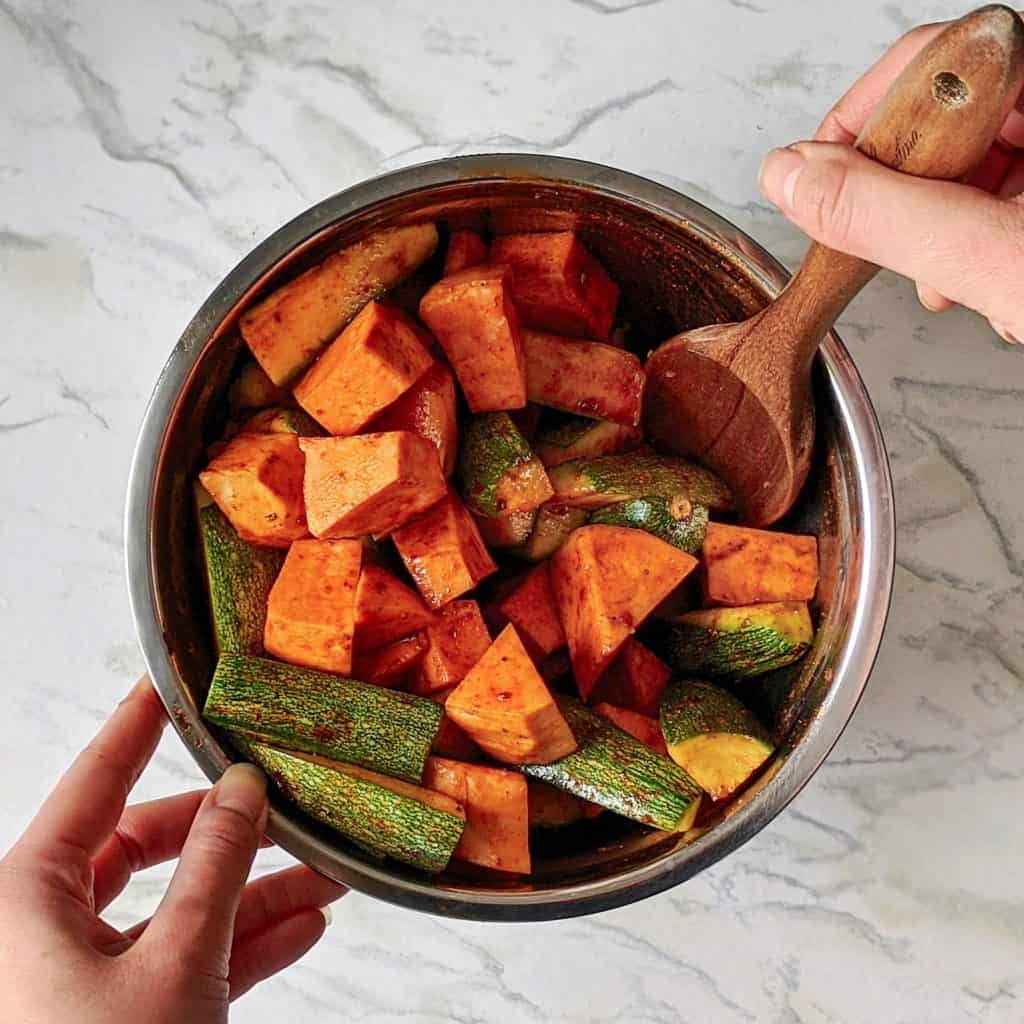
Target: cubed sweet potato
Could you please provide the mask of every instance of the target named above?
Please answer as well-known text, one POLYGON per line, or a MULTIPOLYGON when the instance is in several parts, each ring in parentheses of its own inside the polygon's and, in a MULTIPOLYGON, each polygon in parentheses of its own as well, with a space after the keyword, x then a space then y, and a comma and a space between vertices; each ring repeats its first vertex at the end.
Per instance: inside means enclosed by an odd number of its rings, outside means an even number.
POLYGON ((433 224, 418 224, 380 230, 336 253, 272 293, 242 316, 240 330, 252 353, 274 384, 283 385, 294 379, 365 305, 405 278, 433 253, 438 243, 437 229, 433 224))
POLYGON ((304 455, 295 435, 241 434, 225 444, 219 453, 199 475, 200 481, 243 540, 263 546, 285 548, 294 541, 310 535, 303 495, 304 455))
POLYGON ((358 651, 369 651, 380 648, 394 641, 425 629, 433 620, 433 615, 416 592, 379 565, 366 561, 363 565, 356 593, 355 646, 358 651))
POLYGON ((526 405, 526 371, 517 313, 510 296, 510 273, 506 267, 484 266, 470 268, 450 277, 444 277, 427 292, 420 305, 420 315, 444 350, 473 412, 495 411, 521 408, 526 405))
POLYGON ((395 431, 342 438, 303 438, 298 442, 306 457, 303 490, 309 527, 314 536, 329 538, 387 534, 440 499, 446 489, 435 446, 410 431, 395 431))
POLYGON ((705 599, 710 604, 743 606, 749 604, 787 601, 809 601, 813 599, 818 581, 817 537, 762 530, 719 523, 709 523, 702 550, 703 575, 705 599))
POLYGON ((452 373, 443 363, 435 362, 419 380, 373 421, 372 429, 376 431, 389 431, 406 430, 414 432, 436 446, 444 475, 450 477, 456 465, 458 440, 456 387, 452 373))
POLYGON ((576 750, 576 741, 566 721, 518 636, 514 626, 508 625, 445 701, 446 713, 485 751, 496 760, 512 764, 546 764, 557 760, 576 750))
POLYGON ((626 732, 657 753, 668 756, 668 750, 659 723, 657 719, 629 709, 602 702, 595 705, 594 710, 626 732))
POLYGON ((622 707, 650 717, 657 717, 662 694, 672 671, 654 654, 632 636, 625 643, 619 653, 600 677, 591 695, 592 700, 622 707))
POLYGON ((566 639, 549 581, 548 565, 545 561, 531 570, 515 588, 497 604, 497 609, 500 615, 515 627, 527 650, 535 660, 539 661, 565 645, 566 639))
MULTIPOLYGON (((485 756, 479 747, 448 715, 444 714, 431 748, 431 752, 441 757, 450 758, 461 761, 480 761, 485 756)), ((430 694, 429 699, 443 706, 452 689, 449 689, 430 694)))
POLYGON ((683 581, 698 564, 696 559, 668 543, 637 529, 603 525, 588 525, 575 530, 551 559, 550 575, 552 588, 567 639, 575 676, 581 696, 587 699, 602 672, 655 606, 683 581))
POLYGON ((356 590, 360 572, 363 548, 359 540, 299 540, 292 544, 279 574, 269 594, 264 634, 264 646, 267 653, 292 664, 347 675, 351 672, 355 621, 356 590))
POLYGON ((452 687, 459 683, 484 654, 492 641, 476 600, 455 600, 442 607, 427 626, 428 649, 418 667, 416 675, 409 688, 412 692, 422 695, 429 695, 452 687))
POLYGON ((563 337, 523 327, 521 334, 527 369, 527 393, 530 402, 575 414, 636 427, 640 424, 645 377, 643 366, 638 357, 630 352, 604 343, 563 337))
POLYGON ((449 240, 443 271, 444 276, 454 275, 466 269, 486 262, 488 254, 488 246, 475 231, 465 229, 453 231, 449 240))
POLYGON ((440 501, 393 532, 392 538, 402 559, 428 606, 437 609, 474 587, 479 581, 497 570, 484 544, 473 518, 454 492, 449 490, 440 501))
POLYGON ((467 824, 453 855, 457 859, 491 869, 526 874, 531 870, 529 843, 529 818, 526 779, 520 773, 482 765, 469 764, 438 757, 429 757, 427 761, 423 779, 423 786, 449 796, 465 808, 467 824))
POLYGON ((394 307, 375 301, 367 304, 305 374, 293 390, 298 403, 331 434, 345 436, 357 433, 378 414, 396 400, 421 378, 435 361, 421 339, 419 330, 406 314, 394 307))
POLYGON ((489 259, 493 264, 506 263, 513 268, 513 299, 525 325, 542 330, 605 341, 613 325, 619 290, 599 262, 579 240, 573 231, 546 233, 505 235, 495 238, 491 246, 489 259))
POLYGON ((409 672, 415 668, 427 649, 428 643, 425 633, 419 632, 402 638, 377 649, 362 652, 357 649, 353 657, 352 676, 357 679, 371 684, 389 687, 398 687, 403 683, 409 672))

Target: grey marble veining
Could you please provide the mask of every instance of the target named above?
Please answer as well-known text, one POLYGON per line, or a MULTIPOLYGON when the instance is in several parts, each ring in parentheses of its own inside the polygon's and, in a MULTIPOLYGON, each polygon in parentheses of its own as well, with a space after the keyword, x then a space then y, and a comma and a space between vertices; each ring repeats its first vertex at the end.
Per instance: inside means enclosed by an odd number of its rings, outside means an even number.
MULTIPOLYGON (((487 150, 543 150, 616 164, 684 190, 747 229, 792 266, 805 243, 756 193, 756 168, 765 149, 807 136, 838 93, 897 35, 915 23, 960 12, 953 2, 826 4, 814 1, 526 0, 513 4, 349 0, 345 4, 0 0, 0 484, 2 553, 0 632, 7 668, 0 770, 8 780, 0 807, 0 847, 15 836, 55 777, 141 669, 121 576, 121 506, 132 443, 147 395, 173 341, 212 285, 261 237, 320 197, 380 171, 448 154, 487 150)), ((865 701, 828 763, 784 815, 738 853, 683 887, 625 910, 542 927, 486 926, 428 919, 351 895, 324 941, 303 963, 239 1003, 241 1021, 522 1022, 1001 1022, 1024 1020, 1022 817, 1017 811, 1024 785, 1024 516, 1021 512, 1024 359, 968 313, 925 314, 907 283, 884 274, 850 307, 840 326, 880 410, 895 473, 900 527, 895 601, 886 642, 865 701)), ((184 749, 169 735, 137 792, 145 798, 200 784, 184 749)), ((153 908, 168 871, 141 876, 113 913, 124 924, 153 908)), ((280 852, 265 853, 265 868, 285 862, 280 852)))

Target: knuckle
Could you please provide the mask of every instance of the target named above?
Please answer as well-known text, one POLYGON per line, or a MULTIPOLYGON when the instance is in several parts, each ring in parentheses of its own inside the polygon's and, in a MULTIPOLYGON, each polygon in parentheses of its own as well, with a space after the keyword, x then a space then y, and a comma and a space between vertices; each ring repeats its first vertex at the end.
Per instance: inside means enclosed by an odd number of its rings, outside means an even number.
POLYGON ((210 812, 198 838, 202 850, 209 855, 217 857, 226 857, 255 851, 258 836, 254 827, 242 814, 223 808, 213 808, 210 812))
POLYGON ((849 166, 844 160, 831 158, 813 164, 801 175, 797 184, 796 199, 812 235, 840 244, 851 236, 859 214, 859 207, 851 185, 849 166))

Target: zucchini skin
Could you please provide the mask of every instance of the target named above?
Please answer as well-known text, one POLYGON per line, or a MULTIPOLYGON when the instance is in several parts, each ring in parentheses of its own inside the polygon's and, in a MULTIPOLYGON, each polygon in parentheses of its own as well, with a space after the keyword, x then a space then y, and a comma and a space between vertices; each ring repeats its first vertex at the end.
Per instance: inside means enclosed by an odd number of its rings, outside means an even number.
POLYGON ((418 784, 443 715, 443 708, 429 700, 329 674, 263 658, 227 653, 218 660, 203 713, 213 723, 263 741, 369 769, 418 784))
POLYGON ((542 561, 556 552, 572 532, 586 523, 587 515, 584 510, 550 502, 540 507, 530 535, 521 549, 521 555, 531 561, 542 561))
POLYGON ((813 631, 805 606, 797 602, 716 609, 690 612, 678 617, 668 629, 664 644, 665 659, 679 673, 685 675, 707 675, 740 679, 756 676, 793 663, 801 658, 811 646, 813 631), (782 622, 782 615, 792 618, 794 622, 782 622))
POLYGON ((262 768, 280 792, 307 814, 338 832, 372 855, 390 858, 430 873, 442 871, 447 865, 465 828, 464 819, 345 771, 343 766, 332 767, 312 762, 258 742, 243 742, 237 743, 247 756, 262 768))
POLYGON ((679 516, 681 502, 661 497, 642 497, 597 509, 589 515, 589 522, 640 529, 690 554, 698 555, 702 547, 708 522, 708 509, 702 505, 691 505, 683 499, 689 511, 679 516))
POLYGON ((629 453, 563 462, 549 473, 556 500, 591 509, 635 498, 685 498, 693 504, 705 505, 712 510, 728 510, 734 507, 734 498, 725 483, 705 467, 681 458, 648 453, 629 453))
POLYGON ((480 516, 492 517, 529 509, 515 508, 508 504, 506 490, 515 488, 518 480, 524 477, 546 478, 545 470, 507 412, 494 412, 476 415, 470 419, 463 431, 459 462, 459 473, 463 498, 469 508, 480 516))
POLYGON ((767 744, 771 742, 768 732, 753 712, 729 692, 706 681, 692 679, 672 681, 663 695, 659 715, 663 736, 670 747, 705 734, 724 733, 749 737, 767 744))
POLYGON ((558 696, 557 703, 577 740, 578 749, 553 764, 524 766, 522 770, 530 777, 544 782, 638 822, 669 832, 684 830, 691 824, 703 792, 689 774, 669 759, 653 752, 634 738, 573 698, 558 696))
POLYGON ((268 596, 283 564, 286 552, 281 549, 256 546, 243 541, 222 511, 201 492, 198 497, 197 512, 200 538, 204 556, 214 635, 218 653, 263 654, 263 638, 268 596))
POLYGON ((535 445, 536 454, 548 468, 576 459, 617 453, 634 449, 642 442, 641 430, 606 420, 597 420, 574 416, 542 430, 535 445))

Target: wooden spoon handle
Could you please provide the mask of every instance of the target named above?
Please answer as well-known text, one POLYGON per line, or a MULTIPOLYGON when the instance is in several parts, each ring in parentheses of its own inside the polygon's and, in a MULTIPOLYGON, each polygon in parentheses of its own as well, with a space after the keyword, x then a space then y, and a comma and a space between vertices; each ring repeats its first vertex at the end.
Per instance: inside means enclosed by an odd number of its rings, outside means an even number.
MULTIPOLYGON (((977 165, 993 143, 1024 85, 1024 22, 1011 8, 993 3, 952 22, 911 60, 875 109, 854 144, 861 152, 886 166, 917 177, 951 180, 961 178, 977 165)), ((820 341, 847 305, 880 268, 812 241, 796 276, 766 312, 785 320, 771 334, 786 351, 777 351, 775 356, 795 373, 807 372, 820 341)))

